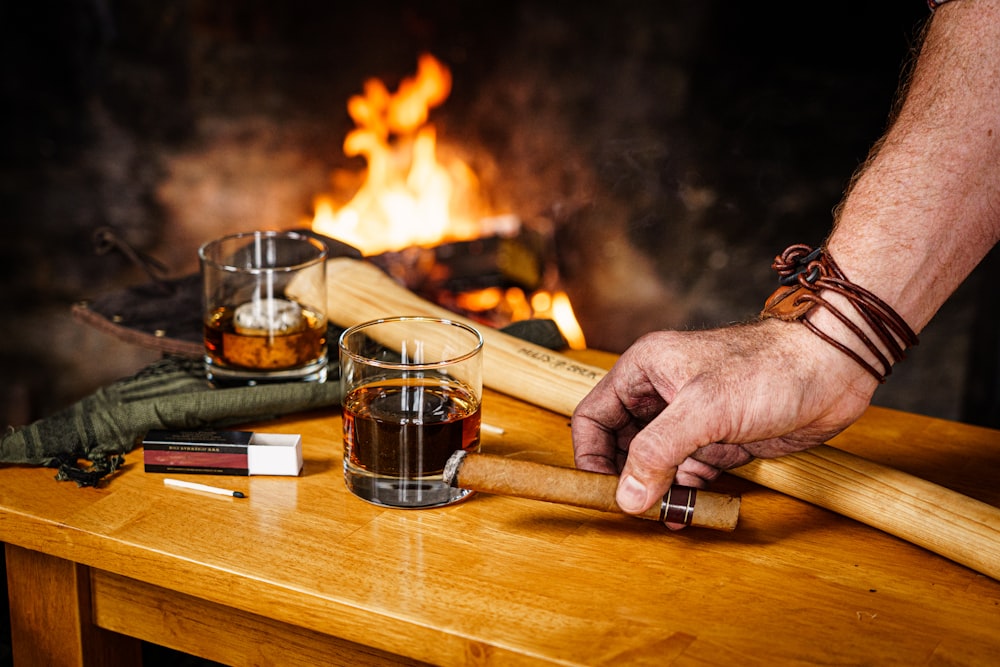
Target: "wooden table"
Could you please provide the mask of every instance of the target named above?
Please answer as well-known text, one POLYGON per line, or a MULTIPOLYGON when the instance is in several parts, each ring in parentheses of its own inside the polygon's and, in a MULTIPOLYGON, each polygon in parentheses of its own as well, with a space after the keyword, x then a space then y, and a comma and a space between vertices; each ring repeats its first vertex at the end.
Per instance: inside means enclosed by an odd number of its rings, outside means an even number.
MULTIPOLYGON (((243 500, 163 487, 162 476, 143 473, 139 451, 128 456, 128 468, 102 489, 53 482, 53 470, 15 467, 0 468, 0 537, 6 544, 15 661, 19 665, 129 664, 140 659, 138 638, 228 664, 331 665, 435 663, 445 665, 549 665, 996 664, 1000 657, 1000 582, 860 523, 728 475, 713 488, 743 495, 740 525, 732 534, 693 528, 673 533, 655 522, 514 498, 480 495, 442 510, 388 510, 368 504, 347 493, 342 480, 340 414, 329 410, 261 424, 255 430, 303 435, 305 466, 302 477, 190 477, 247 492, 243 500)), ((862 420, 830 443, 1000 506, 1000 432, 873 407, 862 420)), ((560 465, 573 464, 568 419, 489 391, 484 402, 484 421, 506 430, 502 435, 484 433, 484 451, 560 465)), ((587 363, 610 363, 611 356, 577 353, 587 363)))

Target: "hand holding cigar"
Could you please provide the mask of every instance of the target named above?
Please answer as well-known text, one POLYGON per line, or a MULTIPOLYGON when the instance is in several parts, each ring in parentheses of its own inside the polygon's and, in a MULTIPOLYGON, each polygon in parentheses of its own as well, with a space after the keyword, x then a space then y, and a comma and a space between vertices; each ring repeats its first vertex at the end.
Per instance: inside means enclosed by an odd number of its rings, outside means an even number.
MULTIPOLYGON (((622 512, 614 499, 619 477, 610 475, 490 455, 458 451, 449 458, 444 469, 444 480, 452 486, 499 495, 513 496, 563 504, 609 512, 622 512)), ((679 524, 731 531, 736 527, 740 505, 739 497, 705 491, 683 486, 674 485, 659 503, 638 517, 665 523, 679 524)))
MULTIPOLYGON (((852 518, 923 547, 1000 580, 999 508, 825 444, 809 450, 771 459, 758 459, 729 473, 852 518)), ((484 352, 484 385, 568 417, 607 371, 526 342, 485 326, 480 330, 487 342, 484 352)), ((333 322, 346 326, 402 312, 464 320, 460 316, 411 293, 373 265, 347 258, 336 258, 327 262, 328 290, 328 315, 333 322)), ((699 490, 699 503, 707 494, 699 490)))

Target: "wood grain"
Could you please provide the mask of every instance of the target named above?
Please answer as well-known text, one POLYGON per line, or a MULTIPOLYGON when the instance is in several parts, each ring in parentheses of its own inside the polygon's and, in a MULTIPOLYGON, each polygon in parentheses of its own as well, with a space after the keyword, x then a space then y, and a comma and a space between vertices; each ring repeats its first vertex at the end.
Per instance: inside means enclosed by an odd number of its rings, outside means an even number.
POLYGON ((777 490, 868 524, 1000 580, 1000 509, 962 494, 823 444, 810 450, 783 457, 779 466, 759 459, 730 473, 777 490))
MULTIPOLYGON (((350 494, 343 483, 341 421, 337 411, 323 410, 245 426, 261 432, 302 434, 305 465, 300 477, 190 476, 194 480, 244 491, 245 500, 165 488, 161 476, 142 472, 140 451, 127 454, 127 465, 107 486, 95 489, 52 481, 52 470, 16 466, 0 467, 0 537, 12 551, 49 564, 39 569, 16 556, 8 561, 8 575, 18 591, 43 591, 46 601, 12 606, 16 619, 15 656, 62 653, 86 665, 79 642, 66 643, 59 623, 86 623, 86 614, 72 614, 58 597, 67 571, 90 582, 91 616, 103 632, 79 632, 92 652, 105 651, 108 638, 124 633, 235 665, 274 664, 286 643, 290 664, 307 662, 333 650, 330 664, 373 661, 446 665, 552 665, 569 666, 694 664, 709 665, 834 664, 991 664, 1000 653, 1000 582, 875 528, 744 479, 723 475, 716 490, 742 496, 740 523, 734 532, 689 529, 673 532, 654 522, 591 510, 481 493, 448 508, 397 511, 368 504, 350 494)), ((1000 432, 873 407, 831 445, 994 505, 1000 503, 1000 432)), ((568 418, 489 389, 484 398, 484 419, 505 432, 483 435, 484 452, 555 465, 573 465, 568 418)), ((604 365, 614 357, 589 351, 569 353, 580 363, 604 365)), ((80 609, 80 594, 68 609, 80 609)))
POLYGON ((10 608, 13 662, 18 666, 67 667, 141 665, 141 645, 136 639, 110 632, 92 624, 89 571, 72 562, 7 544, 5 551, 7 569, 25 575, 8 578, 8 593, 10 608))

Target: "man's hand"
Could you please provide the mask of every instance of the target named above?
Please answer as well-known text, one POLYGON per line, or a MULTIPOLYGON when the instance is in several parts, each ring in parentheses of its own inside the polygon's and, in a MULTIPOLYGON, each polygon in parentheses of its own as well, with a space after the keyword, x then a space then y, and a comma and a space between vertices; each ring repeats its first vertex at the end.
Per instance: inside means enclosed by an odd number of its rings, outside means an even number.
POLYGON ((819 445, 849 426, 864 412, 877 385, 874 379, 851 359, 816 336, 800 323, 771 320, 750 324, 697 332, 662 331, 645 335, 629 348, 574 412, 572 426, 576 465, 583 469, 622 475, 616 499, 625 512, 640 513, 659 501, 673 482, 702 488, 723 470, 743 465, 755 457, 769 458, 819 445))

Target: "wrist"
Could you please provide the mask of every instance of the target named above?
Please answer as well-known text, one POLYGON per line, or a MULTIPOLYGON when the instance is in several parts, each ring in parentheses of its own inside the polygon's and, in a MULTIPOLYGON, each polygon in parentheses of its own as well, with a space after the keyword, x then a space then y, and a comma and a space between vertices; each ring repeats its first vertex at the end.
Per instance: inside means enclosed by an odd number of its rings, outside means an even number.
MULTIPOLYGON (((879 386, 879 380, 845 353, 822 338, 798 321, 778 321, 772 318, 761 321, 762 325, 775 327, 774 336, 788 340, 788 347, 795 350, 795 356, 810 359, 811 376, 808 381, 833 388, 834 393, 853 398, 866 404, 879 386)), ((848 329, 842 329, 838 319, 817 307, 811 317, 816 319, 815 324, 852 345, 852 335, 848 329)), ((864 354, 862 349, 856 348, 859 354, 864 354)))
POLYGON ((881 384, 891 373, 893 364, 905 358, 905 349, 918 343, 917 336, 905 321, 892 308, 873 293, 850 281, 825 249, 813 249, 803 245, 794 245, 777 257, 772 265, 779 273, 781 285, 767 301, 760 317, 800 322, 815 335, 853 361, 881 384))
POLYGON ((848 365, 872 381, 872 392, 877 385, 885 382, 892 371, 892 366, 906 357, 902 351, 897 359, 872 330, 863 317, 856 312, 846 297, 828 290, 820 290, 819 295, 830 307, 815 307, 803 317, 803 323, 817 341, 823 344, 829 356, 836 357, 840 365, 848 365), (834 309, 846 318, 846 322, 835 314, 834 309), (825 334, 826 338, 817 334, 817 330, 825 334))

